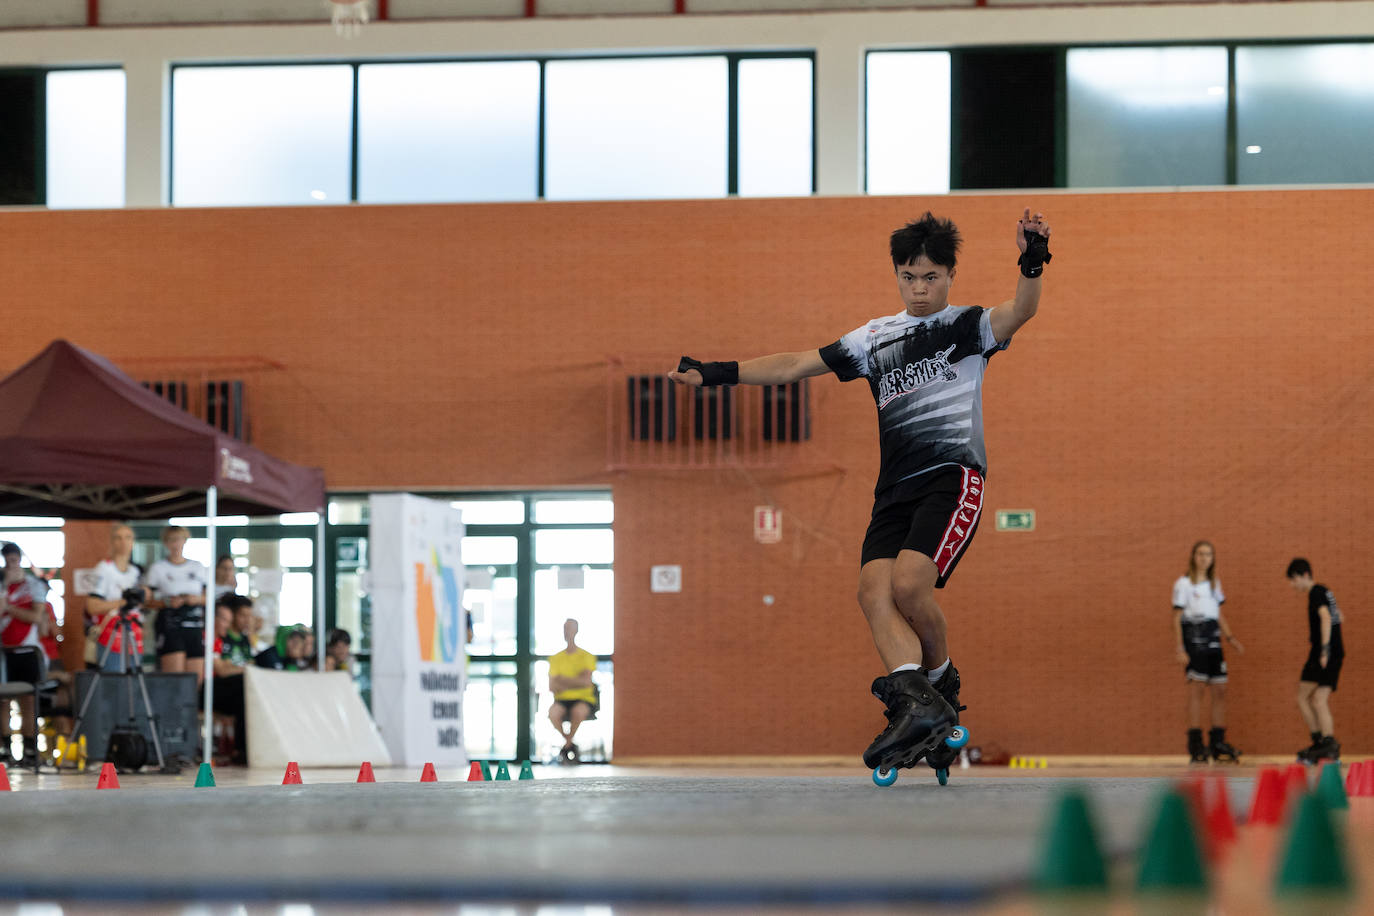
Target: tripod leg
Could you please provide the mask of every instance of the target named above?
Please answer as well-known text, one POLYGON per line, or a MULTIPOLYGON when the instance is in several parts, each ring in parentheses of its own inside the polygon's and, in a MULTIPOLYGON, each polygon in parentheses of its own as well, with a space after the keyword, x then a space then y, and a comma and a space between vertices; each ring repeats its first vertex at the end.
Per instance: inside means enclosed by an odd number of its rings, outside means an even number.
POLYGON ((135 668, 135 676, 139 685, 158 763, 160 769, 165 769, 166 765, 158 735, 158 720, 153 710, 141 668, 135 668))

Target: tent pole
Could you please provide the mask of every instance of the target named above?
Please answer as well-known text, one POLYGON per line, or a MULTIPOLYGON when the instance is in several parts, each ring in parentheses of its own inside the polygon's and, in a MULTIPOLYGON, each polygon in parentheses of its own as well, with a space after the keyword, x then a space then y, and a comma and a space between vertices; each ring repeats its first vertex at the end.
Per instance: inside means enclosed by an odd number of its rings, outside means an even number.
POLYGON ((203 761, 212 762, 214 714, 213 716, 214 646, 213 634, 215 623, 215 573, 217 549, 216 537, 217 505, 217 487, 212 485, 206 489, 206 532, 208 541, 210 562, 207 566, 206 603, 204 618, 204 740, 203 761))
POLYGON ((328 635, 325 631, 325 577, 326 565, 324 552, 325 537, 326 511, 323 507, 319 514, 316 533, 315 566, 316 645, 317 649, 317 671, 325 671, 326 640, 328 635))

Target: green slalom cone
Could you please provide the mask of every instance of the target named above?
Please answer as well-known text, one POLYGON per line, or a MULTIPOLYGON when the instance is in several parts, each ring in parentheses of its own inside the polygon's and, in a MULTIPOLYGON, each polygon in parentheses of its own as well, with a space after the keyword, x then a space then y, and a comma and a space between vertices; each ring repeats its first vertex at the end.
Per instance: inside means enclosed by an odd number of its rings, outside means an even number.
POLYGON ((494 780, 499 781, 503 780, 508 781, 510 780, 509 770, 505 761, 501 761, 498 765, 494 780))
POLYGON ((1290 832, 1277 877, 1276 888, 1280 894, 1346 892, 1352 887, 1346 860, 1344 845, 1327 806, 1319 795, 1309 794, 1301 800, 1290 832))
POLYGON ((520 780, 533 780, 535 777, 532 768, 532 764, 528 759, 522 762, 518 778, 520 780))
POLYGON ((211 764, 207 762, 202 762, 199 767, 194 787, 215 787, 216 784, 211 764))
POLYGON ((1156 816, 1146 841, 1137 882, 1137 890, 1145 893, 1206 891, 1207 881, 1197 835, 1197 829, 1186 800, 1179 791, 1170 791, 1162 797, 1156 816))
POLYGON ((1342 776, 1339 762, 1332 761, 1324 764, 1318 782, 1315 794, 1319 796, 1330 810, 1342 810, 1350 808, 1342 776))
POLYGON ((480 768, 482 775, 484 781, 492 781, 492 772, 487 761, 483 761, 480 761, 480 768))
POLYGON ((1080 790, 1075 789, 1062 794, 1058 799, 1042 841, 1042 853, 1036 877, 1036 888, 1042 892, 1079 891, 1104 891, 1108 888, 1107 870, 1087 796, 1080 790))

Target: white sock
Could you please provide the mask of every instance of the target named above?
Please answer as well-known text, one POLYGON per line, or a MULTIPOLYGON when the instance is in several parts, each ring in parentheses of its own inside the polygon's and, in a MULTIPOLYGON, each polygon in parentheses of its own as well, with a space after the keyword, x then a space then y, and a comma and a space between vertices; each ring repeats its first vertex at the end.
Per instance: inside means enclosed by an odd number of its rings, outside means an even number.
POLYGON ((943 664, 938 667, 929 670, 929 680, 933 683, 943 676, 946 671, 950 666, 950 659, 947 657, 943 664))
POLYGON ((902 671, 912 671, 917 670, 921 667, 915 663, 908 663, 899 666, 892 671, 891 674, 895 674, 902 671))

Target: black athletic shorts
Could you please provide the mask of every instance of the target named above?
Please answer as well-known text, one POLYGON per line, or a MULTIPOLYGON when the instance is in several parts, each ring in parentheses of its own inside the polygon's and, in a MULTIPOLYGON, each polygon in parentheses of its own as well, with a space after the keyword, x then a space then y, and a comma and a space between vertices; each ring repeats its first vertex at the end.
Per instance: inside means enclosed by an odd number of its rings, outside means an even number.
POLYGON ((1221 648, 1214 648, 1188 646, 1187 650, 1189 659, 1185 669, 1186 680, 1215 684, 1225 684, 1228 680, 1226 663, 1221 648))
POLYGON ((160 658, 165 655, 183 651, 189 660, 205 657, 204 638, 204 616, 205 610, 203 606, 185 606, 178 608, 163 608, 158 612, 155 625, 156 645, 156 655, 160 658))
POLYGON ((1329 687, 1333 692, 1336 690, 1343 662, 1343 655, 1331 656, 1325 668, 1320 665, 1320 650, 1313 650, 1309 655, 1301 672, 1300 681, 1318 684, 1322 687, 1329 687))
POLYGON ((901 549, 911 549, 931 558, 937 565, 937 588, 943 587, 976 533, 983 501, 983 476, 974 469, 955 465, 931 471, 896 486, 903 488, 896 501, 881 501, 876 504, 862 547, 861 566, 875 559, 895 558, 901 549))

